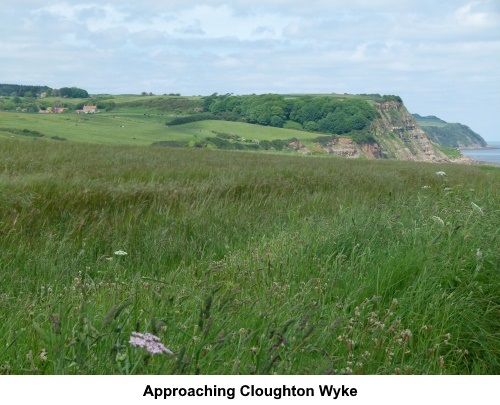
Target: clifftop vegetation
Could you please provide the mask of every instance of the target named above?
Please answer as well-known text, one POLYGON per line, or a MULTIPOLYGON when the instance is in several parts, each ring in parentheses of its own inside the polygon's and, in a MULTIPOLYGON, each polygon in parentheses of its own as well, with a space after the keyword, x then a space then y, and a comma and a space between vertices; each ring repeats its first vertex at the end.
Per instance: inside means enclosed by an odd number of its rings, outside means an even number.
POLYGON ((250 123, 282 128, 291 127, 313 132, 320 132, 332 134, 344 134, 356 130, 362 130, 374 119, 376 112, 372 105, 363 99, 353 98, 342 99, 330 97, 316 97, 310 96, 290 97, 274 94, 239 96, 213 94, 203 99, 203 108, 205 112, 231 120, 239 120, 250 123))

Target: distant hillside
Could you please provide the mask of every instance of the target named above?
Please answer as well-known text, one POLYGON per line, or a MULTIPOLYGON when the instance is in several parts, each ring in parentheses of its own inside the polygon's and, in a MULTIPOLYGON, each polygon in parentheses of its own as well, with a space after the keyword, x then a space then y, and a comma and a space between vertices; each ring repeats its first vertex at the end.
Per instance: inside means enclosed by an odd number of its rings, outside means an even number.
POLYGON ((486 141, 478 134, 471 130, 468 126, 458 123, 449 123, 434 116, 427 116, 423 117, 418 114, 413 114, 414 118, 430 140, 442 146, 454 147, 455 148, 486 147, 487 145, 486 141))
MULTIPOLYGON (((454 148, 445 148, 431 142, 397 95, 364 94, 360 95, 338 94, 320 94, 314 95, 290 94, 234 95, 230 94, 186 97, 174 95, 94 95, 88 98, 70 98, 45 94, 45 98, 11 96, 0 96, 0 110, 2 125, 0 137, 15 137, 37 133, 45 134, 44 139, 65 139, 69 141, 162 146, 167 147, 189 147, 234 150, 270 151, 313 155, 324 154, 353 158, 384 159, 395 159, 411 161, 447 162, 460 158, 460 153, 454 148), (83 117, 72 112, 82 108, 84 104, 97 106, 101 113, 83 117), (66 114, 48 114, 62 109, 66 114)), ((449 124, 430 116, 425 123, 443 127, 449 124)))

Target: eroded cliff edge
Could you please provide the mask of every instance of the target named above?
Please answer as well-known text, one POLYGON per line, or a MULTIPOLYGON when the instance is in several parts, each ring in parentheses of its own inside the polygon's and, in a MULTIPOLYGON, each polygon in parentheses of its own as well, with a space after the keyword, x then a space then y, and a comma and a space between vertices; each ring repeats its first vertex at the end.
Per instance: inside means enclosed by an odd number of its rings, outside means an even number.
MULTIPOLYGON (((370 124, 370 133, 375 141, 362 144, 355 143, 352 139, 345 137, 340 137, 331 141, 322 148, 325 153, 354 158, 363 156, 370 159, 375 159, 379 158, 441 163, 452 161, 430 141, 415 119, 402 102, 394 101, 387 101, 382 103, 374 103, 379 116, 370 124)), ((466 161, 467 159, 460 159, 466 161)))

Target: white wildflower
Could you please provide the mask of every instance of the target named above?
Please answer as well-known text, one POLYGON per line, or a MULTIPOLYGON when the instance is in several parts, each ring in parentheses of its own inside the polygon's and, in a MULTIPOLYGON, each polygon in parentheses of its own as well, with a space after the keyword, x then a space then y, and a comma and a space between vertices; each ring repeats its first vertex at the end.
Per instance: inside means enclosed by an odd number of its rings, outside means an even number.
POLYGON ((156 336, 149 333, 144 334, 136 332, 132 332, 129 342, 132 346, 139 347, 144 347, 149 353, 154 354, 160 354, 164 353, 168 354, 173 355, 173 353, 161 343, 160 338, 156 336))
POLYGON ((431 187, 427 185, 426 185, 421 188, 423 189, 430 189, 431 187))
POLYGON ((124 256, 128 254, 128 253, 122 250, 117 250, 119 251, 115 251, 114 254, 118 256, 124 256))
POLYGON ((484 214, 483 210, 476 204, 473 202, 471 202, 472 207, 476 210, 482 214, 484 214))
POLYGON ((435 173, 437 174, 435 175, 442 176, 446 176, 446 173, 443 171, 439 171, 435 173))
POLYGON ((431 218, 435 221, 440 223, 440 224, 444 226, 445 224, 445 222, 440 217, 436 216, 432 216, 431 218))

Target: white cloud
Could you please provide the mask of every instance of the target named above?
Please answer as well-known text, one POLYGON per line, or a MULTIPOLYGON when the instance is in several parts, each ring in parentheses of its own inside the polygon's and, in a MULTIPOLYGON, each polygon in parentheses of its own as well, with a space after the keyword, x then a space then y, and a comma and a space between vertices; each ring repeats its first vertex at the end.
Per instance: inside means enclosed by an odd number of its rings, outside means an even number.
POLYGON ((499 14, 494 12, 492 13, 485 11, 478 11, 483 6, 487 5, 491 2, 479 1, 474 1, 463 6, 456 10, 453 16, 455 21, 461 25, 468 26, 474 28, 482 28, 495 26, 498 22, 499 14))

